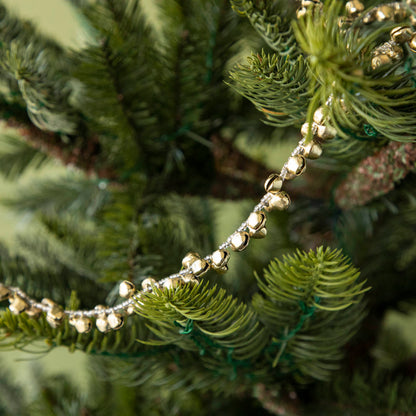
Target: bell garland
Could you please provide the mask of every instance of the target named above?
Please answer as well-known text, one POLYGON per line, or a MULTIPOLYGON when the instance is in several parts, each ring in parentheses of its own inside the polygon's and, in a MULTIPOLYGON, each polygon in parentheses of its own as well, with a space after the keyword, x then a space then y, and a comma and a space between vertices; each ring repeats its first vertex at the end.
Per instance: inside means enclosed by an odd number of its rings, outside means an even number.
MULTIPOLYGON (((315 110, 312 123, 303 123, 301 130, 301 139, 280 171, 271 174, 265 181, 264 186, 266 193, 241 225, 212 254, 202 257, 197 253, 190 252, 183 258, 181 271, 159 280, 149 277, 142 281, 142 290, 138 291, 131 281, 123 281, 119 287, 119 294, 125 301, 113 307, 98 305, 92 310, 65 310, 49 298, 38 302, 31 298, 19 288, 0 284, 0 302, 8 299, 10 311, 14 314, 26 313, 30 317, 35 319, 44 313, 47 321, 53 328, 60 326, 66 318, 78 333, 88 333, 92 328, 94 323, 99 331, 104 333, 122 328, 126 317, 134 312, 134 307, 140 306, 142 293, 158 290, 173 290, 186 284, 193 285, 199 284, 199 278, 211 269, 220 274, 227 272, 230 255, 229 249, 239 252, 244 250, 252 239, 264 238, 267 234, 266 223, 267 219, 265 211, 286 210, 290 205, 290 196, 282 189, 284 181, 293 179, 305 172, 307 159, 314 160, 321 156, 323 143, 334 138, 338 132, 330 123, 328 107, 337 99, 343 105, 342 99, 329 97, 325 105, 315 110)), ((371 159, 367 158, 363 162, 337 190, 337 202, 344 207, 348 207, 347 200, 354 201, 350 184, 359 183, 358 178, 366 184, 371 183, 371 176, 362 174, 366 166, 374 167, 373 161, 385 155, 393 155, 393 165, 404 164, 399 170, 402 175, 413 166, 416 159, 415 145, 392 143, 371 159), (399 148, 404 151, 405 160, 396 157, 399 148), (410 153, 408 146, 413 147, 410 153)), ((416 12, 416 5, 412 0, 405 3, 396 2, 378 6, 364 14, 364 7, 360 1, 354 0, 346 3, 347 16, 341 17, 338 23, 342 29, 354 23, 370 24, 374 21, 391 21, 400 22, 409 17, 414 24, 412 12, 416 12)), ((386 65, 398 62, 403 58, 406 44, 410 51, 416 52, 416 33, 408 26, 398 26, 391 31, 389 41, 375 48, 372 54, 371 67, 375 70, 386 65)), ((309 13, 318 13, 322 11, 322 3, 318 0, 302 0, 301 5, 297 12, 297 17, 302 18, 309 13)), ((384 176, 389 185, 400 179, 394 176, 384 176)), ((390 166, 390 161, 382 166, 390 166)))

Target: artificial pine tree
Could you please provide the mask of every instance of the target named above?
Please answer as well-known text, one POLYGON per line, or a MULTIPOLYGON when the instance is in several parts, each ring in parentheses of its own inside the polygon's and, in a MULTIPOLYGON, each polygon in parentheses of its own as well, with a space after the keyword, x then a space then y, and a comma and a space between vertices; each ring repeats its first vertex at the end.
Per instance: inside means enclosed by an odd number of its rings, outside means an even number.
POLYGON ((415 80, 416 8, 414 2, 342 1, 186 0, 158 0, 158 27, 151 21, 138 0, 71 0, 89 34, 89 43, 76 52, 63 47, 1 6, 0 91, 1 119, 15 133, 0 137, 0 172, 17 186, 13 195, 1 197, 4 205, 31 218, 37 233, 20 232, 17 247, 3 241, 0 250, 1 344, 6 348, 50 350, 58 345, 85 352, 90 358, 91 389, 84 393, 63 377, 49 380, 38 370, 32 376, 41 393, 33 403, 18 399, 20 391, 3 372, 0 382, 0 415, 238 415, 416 415, 416 386, 413 351, 398 332, 382 326, 386 311, 398 309, 410 314, 415 311, 416 223, 415 166, 416 88, 415 80), (286 136, 293 141, 294 152, 283 166, 269 167, 253 157, 257 143, 267 141, 271 149, 286 136), (230 222, 248 219, 222 244, 218 236, 217 217, 230 198, 240 203, 230 222), (20 185, 19 177, 53 162, 66 166, 66 173, 20 185), (241 135, 249 142, 245 151, 238 146, 241 135), (249 47, 254 51, 247 59, 240 56, 249 47), (259 184, 266 179, 263 199, 259 184))

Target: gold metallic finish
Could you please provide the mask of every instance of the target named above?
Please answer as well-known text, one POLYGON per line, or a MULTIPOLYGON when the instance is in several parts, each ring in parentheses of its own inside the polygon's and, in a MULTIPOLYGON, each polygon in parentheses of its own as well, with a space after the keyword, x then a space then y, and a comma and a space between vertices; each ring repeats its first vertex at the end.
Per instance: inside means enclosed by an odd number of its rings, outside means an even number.
MULTIPOLYGON (((326 115, 323 107, 320 107, 316 110, 315 111, 313 117, 314 122, 318 124, 319 125, 323 124, 326 119, 326 115)), ((305 132, 304 137, 306 134, 305 132)))
POLYGON ((259 212, 252 212, 249 216, 247 220, 247 224, 249 228, 255 231, 259 230, 261 228, 265 225, 267 219, 265 213, 261 211, 257 211, 259 212))
POLYGON ((183 276, 182 277, 183 282, 186 284, 196 285, 200 283, 199 282, 195 277, 193 274, 190 273, 183 276))
POLYGON ((386 4, 387 5, 381 5, 376 8, 376 11, 375 16, 377 21, 382 21, 393 20, 394 18, 394 9, 390 6, 386 4))
POLYGON ((102 314, 97 318, 95 323, 97 328, 100 332, 105 333, 109 332, 111 329, 110 325, 108 321, 107 316, 106 314, 102 314))
POLYGON ((322 152, 322 148, 321 145, 316 142, 312 141, 307 144, 302 145, 301 147, 302 151, 302 155, 307 158, 312 160, 317 159, 321 156, 322 152))
POLYGON ((159 287, 159 285, 155 279, 150 277, 144 279, 141 284, 143 289, 143 290, 148 291, 152 289, 152 287, 159 287))
POLYGON ((112 312, 114 313, 109 314, 107 318, 109 326, 112 330, 117 330, 121 328, 123 326, 124 322, 124 318, 121 314, 112 312))
POLYGON ((92 323, 91 319, 88 318, 83 316, 75 316, 70 319, 69 323, 74 326, 77 332, 80 333, 87 333, 91 331, 92 327, 92 323))
POLYGON ((317 137, 323 140, 329 140, 333 139, 336 135, 337 133, 336 129, 331 126, 327 126, 318 126, 317 131, 317 137))
POLYGON ((26 310, 25 311, 25 312, 30 318, 35 319, 39 318, 42 312, 41 310, 33 306, 32 306, 26 310))
POLYGON ((412 37, 413 33, 412 29, 408 26, 400 26, 391 30, 390 35, 392 41, 401 44, 408 42, 412 37))
POLYGON ((275 209, 280 210, 286 210, 290 205, 290 199, 289 195, 285 192, 284 193, 283 191, 278 194, 274 195, 272 195, 268 202, 268 206, 264 208, 268 211, 271 211, 275 209))
POLYGON ((10 296, 9 301, 10 303, 9 308, 12 313, 16 315, 17 315, 29 308, 29 305, 24 299, 17 295, 15 295, 11 297, 10 296))
POLYGON ((185 256, 182 261, 182 265, 184 268, 188 268, 192 266, 191 265, 195 260, 200 259, 200 255, 198 253, 194 252, 188 252, 185 256))
POLYGON ((119 295, 124 298, 129 298, 134 294, 136 290, 135 285, 131 282, 126 280, 122 282, 121 281, 119 288, 119 295))
POLYGON ((412 52, 416 52, 416 33, 414 34, 413 34, 408 44, 410 49, 412 52))
POLYGON ((353 1, 348 1, 345 6, 347 14, 352 17, 355 17, 359 15, 360 13, 364 11, 365 7, 364 6, 360 1, 356 0, 351 0, 353 1))
POLYGON ((301 155, 290 156, 286 164, 286 168, 289 174, 295 175, 296 176, 301 175, 304 171, 306 167, 306 162, 305 158, 301 155))
MULTIPOLYGON (((301 129, 301 133, 303 137, 306 137, 308 133, 309 127, 309 123, 305 122, 302 126, 301 129)), ((314 123, 312 123, 311 130, 312 136, 315 136, 317 132, 318 126, 318 124, 314 123)))
POLYGON ((258 230, 251 230, 250 228, 250 237, 254 239, 261 239, 266 237, 267 235, 267 229, 264 227, 258 230))
POLYGON ((220 249, 215 251, 214 251, 211 256, 211 262, 214 269, 217 269, 226 266, 229 260, 230 256, 229 252, 225 250, 220 249))
POLYGON ((11 292, 7 287, 2 284, 0 284, 0 302, 6 300, 10 297, 11 293, 11 292))
POLYGON ((303 17, 307 14, 307 9, 304 7, 302 7, 297 10, 296 15, 297 19, 301 19, 303 17))
POLYGON ((193 274, 198 277, 201 276, 207 272, 209 272, 208 271, 210 267, 209 263, 204 259, 197 259, 192 263, 191 268, 193 274))
POLYGON ((266 180, 264 184, 264 189, 265 187, 266 192, 275 193, 279 192, 281 189, 283 184, 283 180, 282 179, 278 173, 272 173, 266 180))
POLYGON ((244 231, 240 231, 242 232, 235 232, 231 237, 231 242, 230 240, 231 247, 233 251, 240 251, 244 250, 247 246, 249 242, 250 238, 248 233, 244 231))
POLYGON ((61 325, 65 316, 63 309, 59 306, 58 305, 54 305, 47 313, 46 315, 46 319, 50 325, 54 328, 56 328, 61 325))
POLYGON ((163 284, 163 288, 166 289, 172 289, 176 288, 180 286, 184 283, 183 279, 179 277, 174 277, 176 278, 167 279, 163 284))
POLYGON ((127 308, 126 310, 126 314, 129 315, 129 316, 134 314, 135 312, 135 310, 134 305, 130 304, 127 308))
POLYGON ((391 64, 393 60, 388 56, 386 55, 379 55, 374 57, 373 56, 371 63, 372 69, 374 70, 382 66, 386 65, 391 64))

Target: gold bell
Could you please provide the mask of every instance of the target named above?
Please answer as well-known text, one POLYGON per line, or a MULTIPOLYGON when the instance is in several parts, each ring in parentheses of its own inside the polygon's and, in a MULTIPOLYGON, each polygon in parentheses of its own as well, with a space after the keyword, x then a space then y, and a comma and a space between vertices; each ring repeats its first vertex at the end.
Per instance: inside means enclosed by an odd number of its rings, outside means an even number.
POLYGON ((11 292, 7 287, 0 283, 0 302, 6 300, 10 297, 11 293, 11 292))
POLYGON ((240 251, 244 250, 247 246, 250 238, 248 233, 244 231, 239 231, 241 232, 235 232, 231 237, 231 239, 230 244, 233 251, 240 251))
POLYGON ((364 6, 360 1, 356 0, 351 0, 353 1, 348 1, 345 6, 347 14, 352 17, 356 17, 357 16, 362 12, 364 11, 364 6))
POLYGON ((25 312, 30 318, 35 319, 39 318, 42 312, 41 309, 37 308, 33 306, 32 305, 29 309, 25 310, 25 312))
POLYGON ((272 173, 266 180, 264 184, 264 189, 265 187, 266 192, 275 193, 279 192, 281 189, 283 184, 283 180, 282 179, 278 173, 272 173))
POLYGON ((203 275, 204 274, 209 270, 210 266, 208 262, 204 259, 196 259, 191 265, 191 269, 193 274, 198 277, 203 275))
POLYGON ((221 249, 214 251, 211 256, 211 261, 212 267, 216 270, 226 267, 230 257, 230 255, 228 251, 221 249))
POLYGON ((326 116, 325 111, 323 107, 320 107, 316 109, 313 116, 313 120, 317 125, 323 124, 326 118, 326 116))
POLYGON ((297 19, 301 19, 303 17, 307 14, 307 9, 304 7, 299 8, 296 12, 296 15, 297 19))
POLYGON ((190 268, 192 263, 201 258, 199 254, 194 252, 188 252, 185 256, 182 261, 182 265, 185 269, 190 268))
POLYGON ((321 156, 322 152, 322 147, 317 142, 311 141, 307 144, 305 144, 301 146, 303 156, 309 159, 317 159, 321 156))
POLYGON ((275 209, 282 210, 283 210, 287 209, 290 205, 290 199, 289 195, 285 192, 284 193, 283 191, 278 194, 272 195, 268 201, 267 206, 264 208, 269 212, 275 209))
POLYGON ((163 288, 166 289, 174 289, 180 286, 184 283, 183 279, 179 277, 173 277, 175 278, 166 279, 163 284, 163 288))
POLYGON ((134 294, 136 290, 135 286, 132 282, 125 280, 124 281, 120 283, 119 290, 119 295, 124 298, 129 298, 134 294))
POLYGON ((261 211, 257 211, 259 212, 252 212, 249 216, 247 220, 247 224, 250 229, 251 230, 256 231, 263 227, 264 227, 265 224, 267 219, 265 213, 261 211))
POLYGON ((301 155, 290 156, 286 164, 286 168, 289 174, 294 176, 298 176, 302 174, 304 171, 306 167, 306 162, 305 158, 301 155))
POLYGON ((126 310, 126 314, 130 316, 130 315, 134 314, 135 310, 134 305, 130 304, 130 306, 129 304, 126 310))
POLYGON ((92 327, 92 323, 90 319, 86 317, 82 316, 74 316, 70 318, 69 323, 74 326, 78 333, 87 333, 91 331, 92 327))
POLYGON ((250 237, 256 239, 261 239, 266 237, 267 235, 267 229, 264 227, 260 229, 252 232, 250 229, 250 237))
POLYGON ((371 65, 372 69, 375 70, 378 68, 382 66, 391 64, 393 62, 392 58, 387 55, 379 55, 372 58, 371 65))
POLYGON ((385 5, 381 5, 376 8, 376 10, 375 17, 377 21, 382 21, 393 20, 394 18, 394 9, 388 5, 387 4, 385 5))
POLYGON ((9 308, 12 313, 16 315, 17 315, 29 308, 29 305, 24 299, 17 295, 15 295, 11 297, 10 296, 9 301, 10 303, 9 308))
POLYGON ((187 284, 195 285, 199 284, 199 281, 195 278, 193 274, 189 273, 190 274, 185 274, 182 278, 184 283, 187 284))
POLYGON ((317 127, 317 134, 316 132, 317 137, 323 140, 328 140, 332 139, 336 136, 337 132, 336 129, 331 126, 327 125, 321 125, 317 127))
POLYGON ((47 298, 43 298, 45 299, 42 299, 41 303, 49 307, 50 308, 47 313, 46 315, 46 319, 50 325, 54 328, 57 328, 63 321, 65 314, 62 308, 54 302, 47 298))
POLYGON ((416 52, 416 32, 415 35, 414 33, 408 43, 409 47, 412 52, 416 52))
POLYGON ((306 122, 302 125, 301 129, 301 133, 303 137, 306 137, 310 128, 311 128, 311 132, 313 137, 317 134, 318 124, 314 123, 313 122, 311 127, 308 127, 311 125, 307 122, 306 122))
POLYGON ((104 311, 106 307, 102 305, 97 305, 94 310, 102 311, 98 316, 95 323, 98 330, 103 333, 107 333, 111 329, 108 321, 106 313, 104 311))
POLYGON ((150 291, 152 288, 153 287, 159 287, 159 285, 155 279, 150 277, 149 277, 145 279, 144 279, 141 284, 142 285, 142 289, 146 291, 150 291))
POLYGON ((391 30, 390 35, 392 41, 401 44, 408 42, 412 37, 413 33, 412 29, 408 26, 400 26, 391 30))
POLYGON ((124 322, 124 318, 121 314, 113 312, 109 314, 107 318, 109 326, 112 330, 117 330, 121 328, 123 326, 124 322))

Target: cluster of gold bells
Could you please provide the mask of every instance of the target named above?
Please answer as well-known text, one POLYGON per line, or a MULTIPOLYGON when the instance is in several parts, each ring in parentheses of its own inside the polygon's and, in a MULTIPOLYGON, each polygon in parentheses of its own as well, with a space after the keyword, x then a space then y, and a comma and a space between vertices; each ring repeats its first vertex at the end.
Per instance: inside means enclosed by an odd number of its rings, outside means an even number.
MULTIPOLYGON (((318 159, 322 153, 322 143, 335 137, 337 131, 331 126, 328 114, 332 99, 330 98, 324 107, 320 107, 314 112, 312 124, 306 123, 301 128, 302 138, 282 168, 281 172, 271 174, 266 180, 264 186, 266 193, 247 218, 233 234, 211 254, 205 257, 193 252, 188 253, 182 260, 182 271, 157 281, 152 276, 142 281, 142 291, 137 291, 133 283, 129 281, 123 281, 119 287, 119 294, 125 301, 113 307, 99 305, 90 310, 65 310, 50 299, 43 299, 40 303, 31 298, 19 288, 0 284, 0 302, 8 299, 10 312, 17 315, 23 313, 32 318, 37 318, 44 313, 49 324, 55 328, 62 324, 65 319, 80 333, 87 333, 92 329, 94 321, 98 331, 105 332, 122 328, 126 316, 131 315, 136 307, 140 307, 142 294, 159 290, 172 290, 183 285, 193 285, 199 283, 198 279, 211 269, 219 273, 227 272, 230 255, 228 250, 241 251, 247 247, 251 239, 264 238, 267 234, 266 225, 266 212, 287 209, 290 204, 289 195, 282 190, 283 183, 302 174, 306 167, 306 159, 318 159), (312 138, 306 142, 306 137, 312 138)), ((397 51, 406 42, 412 50, 416 50, 415 35, 408 25, 392 29, 391 40, 374 51, 374 66, 378 67, 386 63, 386 55, 392 60, 397 59, 389 53, 390 47, 397 51)), ((373 9, 363 16, 363 22, 368 23, 373 20, 398 19, 399 10, 402 21, 407 15, 409 7, 401 3, 390 3, 373 9)), ((349 1, 346 6, 349 17, 358 17, 365 9, 359 1, 349 1)), ((302 0, 302 6, 298 11, 298 17, 302 17, 311 6, 316 7, 321 2, 302 0)))

